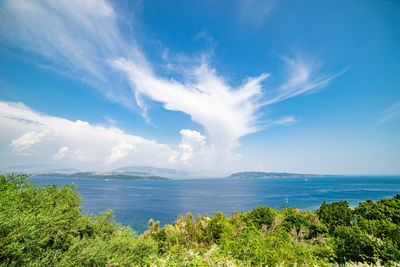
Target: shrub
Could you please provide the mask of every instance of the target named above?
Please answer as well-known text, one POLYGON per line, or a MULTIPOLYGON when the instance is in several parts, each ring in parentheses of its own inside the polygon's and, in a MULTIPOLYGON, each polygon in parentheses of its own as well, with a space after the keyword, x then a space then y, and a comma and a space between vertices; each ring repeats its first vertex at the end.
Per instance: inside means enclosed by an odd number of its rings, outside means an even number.
POLYGON ((292 230, 294 228, 299 234, 299 232, 302 227, 304 228, 309 226, 310 222, 302 215, 292 208, 290 208, 285 211, 285 217, 282 224, 288 231, 292 230))
POLYGON ((385 198, 378 201, 374 203, 371 199, 364 202, 359 204, 359 206, 354 209, 355 216, 359 220, 363 218, 369 220, 381 220, 383 219, 392 221, 393 223, 400 224, 400 199, 394 197, 389 199, 385 198))
POLYGON ((251 223, 255 225, 258 229, 261 229, 263 224, 264 225, 268 228, 272 225, 272 221, 273 223, 275 217, 275 213, 273 209, 269 207, 263 206, 258 206, 258 207, 252 210, 246 214, 247 223, 251 223))
POLYGON ((354 218, 353 214, 349 206, 347 201, 340 201, 338 202, 334 202, 328 205, 325 201, 316 212, 321 220, 326 224, 330 231, 332 233, 337 226, 349 226, 354 218))
POLYGON ((15 266, 47 265, 70 266, 84 265, 91 266, 105 265, 109 262, 125 265, 129 263, 141 264, 150 263, 152 255, 156 253, 156 245, 152 242, 139 239, 129 228, 123 227, 115 222, 110 211, 91 217, 81 212, 81 201, 74 187, 68 185, 61 187, 51 185, 43 187, 28 181, 26 175, 0 175, 0 264, 15 266))
POLYGON ((159 266, 286 266, 329 266, 336 263, 349 265, 353 262, 376 263, 394 266, 400 262, 400 227, 399 223, 400 201, 398 197, 360 203, 353 213, 345 201, 336 202, 329 204, 323 203, 316 213, 292 208, 280 210, 260 206, 249 212, 237 212, 228 217, 220 212, 215 212, 213 216, 194 216, 189 213, 185 216, 180 216, 174 224, 161 227, 159 222, 149 221, 148 230, 140 236, 133 233, 130 228, 117 224, 110 210, 95 216, 88 216, 81 211, 81 200, 73 186, 41 186, 30 182, 27 175, 0 175, 0 266, 148 266, 152 264, 159 266))

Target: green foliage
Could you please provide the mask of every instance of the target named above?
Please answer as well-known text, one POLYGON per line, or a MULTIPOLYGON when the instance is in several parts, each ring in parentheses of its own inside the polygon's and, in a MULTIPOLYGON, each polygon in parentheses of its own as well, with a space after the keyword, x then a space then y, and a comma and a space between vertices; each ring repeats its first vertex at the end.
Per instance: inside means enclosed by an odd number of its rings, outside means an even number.
POLYGON ((218 243, 222 236, 225 235, 230 235, 232 232, 231 223, 231 219, 224 216, 225 215, 221 212, 215 212, 213 217, 211 217, 210 222, 207 228, 207 229, 211 236, 212 240, 218 243))
POLYGON ((400 212, 400 199, 394 197, 389 199, 382 199, 376 202, 369 200, 361 203, 352 210, 348 206, 347 202, 340 201, 329 204, 323 203, 317 211, 317 213, 321 219, 330 229, 334 246, 337 262, 341 263, 350 262, 366 262, 373 263, 382 262, 388 264, 399 262, 400 258, 400 228, 399 224, 400 212))
POLYGON ((358 226, 348 227, 350 226, 338 226, 335 230, 335 250, 337 257, 337 261, 340 263, 345 263, 346 261, 363 262, 363 261, 374 262, 375 254, 373 240, 370 236, 363 232, 361 230, 358 226))
POLYGON ((309 233, 308 238, 314 238, 323 237, 327 235, 328 231, 328 229, 324 224, 320 223, 312 223, 308 225, 309 229, 309 233))
POLYGON ((369 200, 359 204, 360 205, 353 210, 356 217, 357 224, 355 226, 359 228, 363 235, 367 235, 370 240, 371 245, 374 249, 373 256, 363 253, 374 259, 370 262, 375 262, 378 260, 385 262, 394 262, 399 261, 400 257, 400 199, 396 197, 388 199, 384 198, 376 202, 369 200))
POLYGON ((254 227, 247 227, 238 235, 233 239, 225 238, 221 243, 221 248, 228 254, 240 261, 251 265, 260 266, 264 265, 271 266, 276 266, 283 263, 290 266, 297 264, 297 266, 311 266, 314 264, 324 265, 324 259, 318 259, 316 255, 318 252, 314 249, 318 247, 307 243, 299 243, 292 238, 291 234, 278 228, 266 232, 258 230, 254 227))
POLYGON ((272 208, 263 206, 258 206, 258 207, 247 213, 247 219, 252 223, 258 228, 261 229, 262 225, 266 225, 264 226, 269 227, 271 226, 276 215, 276 213, 272 208))
POLYGON ((301 228, 304 228, 310 225, 310 222, 301 214, 295 209, 291 208, 290 208, 285 211, 285 217, 283 223, 286 229, 290 231, 290 230, 294 228, 298 234, 300 232, 301 228))
POLYGON ((174 224, 161 227, 159 221, 149 220, 147 231, 139 236, 133 233, 128 227, 124 227, 116 223, 110 210, 95 216, 89 216, 81 211, 81 201, 73 186, 42 186, 31 183, 27 175, 0 175, 0 265, 11 266, 214 266, 330 266, 336 264, 351 264, 359 262, 392 266, 400 262, 400 198, 396 197, 375 202, 368 200, 352 210, 345 201, 336 202, 329 204, 323 203, 317 212, 304 211, 294 208, 280 210, 260 206, 248 212, 234 212, 229 217, 220 212, 215 212, 213 216, 194 216, 190 213, 179 217, 174 224))
POLYGON ((353 220, 354 216, 349 206, 347 201, 341 201, 337 202, 334 202, 328 205, 325 201, 316 212, 321 220, 326 224, 332 233, 337 226, 349 226, 353 220))
POLYGON ((63 266, 93 266, 106 265, 109 261, 114 264, 127 265, 128 263, 141 264, 152 263, 148 255, 154 254, 156 247, 153 241, 140 240, 130 229, 116 224, 110 211, 102 213, 95 217, 89 217, 81 212, 81 201, 74 187, 68 186, 58 187, 54 185, 42 187, 29 182, 26 175, 0 175, 0 263, 12 266, 54 265, 63 266))
POLYGON ((358 207, 355 208, 354 212, 358 220, 362 219, 361 218, 369 220, 380 220, 384 218, 385 220, 389 220, 396 224, 400 224, 400 199, 395 197, 388 199, 385 198, 375 202, 371 200, 367 200, 366 202, 360 203, 358 207))

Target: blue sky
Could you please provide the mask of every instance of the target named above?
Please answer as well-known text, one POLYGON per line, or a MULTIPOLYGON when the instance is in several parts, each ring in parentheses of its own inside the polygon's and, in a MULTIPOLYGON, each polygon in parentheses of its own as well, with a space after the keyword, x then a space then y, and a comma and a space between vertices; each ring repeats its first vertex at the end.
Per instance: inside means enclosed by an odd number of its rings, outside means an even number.
POLYGON ((3 130, 0 136, 0 167, 34 164, 92 170, 110 170, 121 166, 143 165, 209 172, 221 174, 244 170, 279 171, 343 174, 400 174, 400 3, 396 1, 202 1, 115 1, 71 0, 49 1, 8 0, 0 2, 0 124, 3 130))

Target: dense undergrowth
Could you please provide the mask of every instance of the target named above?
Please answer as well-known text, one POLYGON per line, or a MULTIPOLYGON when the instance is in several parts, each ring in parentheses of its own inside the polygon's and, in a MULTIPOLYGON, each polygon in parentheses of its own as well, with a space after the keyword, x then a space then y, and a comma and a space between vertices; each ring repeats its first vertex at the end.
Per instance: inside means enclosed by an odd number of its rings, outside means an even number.
POLYGON ((260 206, 248 212, 237 212, 227 216, 217 211, 213 216, 192 215, 180 216, 174 224, 160 227, 158 222, 149 221, 148 231, 138 236, 128 228, 116 223, 113 218, 112 212, 108 211, 95 216, 89 216, 81 211, 81 200, 73 186, 41 186, 30 182, 28 175, 0 175, 0 265, 7 266, 197 266, 319 266, 346 265, 357 263, 399 266, 400 258, 400 196, 374 202, 370 200, 360 203, 358 207, 351 209, 346 201, 335 202, 330 204, 323 203, 316 212, 304 211, 294 208, 277 209, 260 206))

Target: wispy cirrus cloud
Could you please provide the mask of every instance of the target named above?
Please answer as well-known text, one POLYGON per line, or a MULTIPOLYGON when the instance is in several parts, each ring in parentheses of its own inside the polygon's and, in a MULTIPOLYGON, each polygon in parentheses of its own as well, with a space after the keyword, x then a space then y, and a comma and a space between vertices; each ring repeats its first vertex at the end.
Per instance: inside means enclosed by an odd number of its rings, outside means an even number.
POLYGON ((335 74, 331 75, 321 74, 322 63, 310 59, 306 60, 302 57, 298 57, 294 59, 282 57, 286 65, 286 75, 287 77, 285 82, 270 94, 269 98, 264 103, 264 105, 268 105, 283 101, 287 99, 295 97, 299 95, 312 93, 323 88, 328 85, 330 81, 346 72, 347 68, 335 74))
POLYGON ((264 22, 275 4, 275 0, 266 0, 262 1, 252 0, 241 0, 236 2, 236 7, 239 19, 242 23, 245 22, 248 24, 250 23, 253 25, 258 26, 264 22))
POLYGON ((378 124, 383 124, 393 120, 398 119, 400 118, 400 101, 399 101, 390 106, 383 111, 382 116, 378 121, 378 124))
MULTIPOLYGON (((107 62, 107 60, 122 56, 140 61, 142 56, 137 50, 137 46, 132 41, 128 42, 122 35, 118 27, 118 16, 108 1, 102 0, 95 1, 91 0, 59 0, 55 1, 47 0, 41 1, 19 0, 3 1, 0 7, 0 39, 2 43, 10 44, 35 53, 44 58, 39 64, 45 65, 57 71, 80 80, 99 90, 109 99, 131 108, 135 107, 132 91, 121 79, 121 78, 107 62)), ((142 65, 147 63, 142 61, 142 65)))
MULTIPOLYGON (((156 74, 157 72, 141 51, 133 36, 125 38, 119 24, 126 23, 107 0, 67 0, 51 1, 7 0, 0 6, 0 40, 5 43, 15 45, 39 55, 54 68, 91 85, 102 92, 109 99, 131 108, 140 107, 145 118, 149 116, 146 101, 154 101, 162 104, 165 109, 183 112, 189 115, 193 121, 203 126, 205 133, 198 133, 207 139, 207 151, 214 155, 225 157, 238 145, 241 137, 265 128, 261 121, 259 112, 262 107, 322 88, 341 73, 329 76, 321 74, 320 65, 297 59, 284 59, 287 66, 287 80, 276 88, 272 88, 265 92, 263 85, 271 74, 263 73, 258 76, 246 78, 240 86, 233 86, 228 83, 229 77, 221 77, 206 59, 187 61, 184 68, 177 66, 169 69, 170 76, 156 74)), ((138 145, 127 146, 125 141, 114 145, 111 155, 107 155, 107 162, 115 162, 136 150, 138 145)), ((275 122, 267 125, 287 125, 296 119, 290 116, 285 119, 270 120, 275 122)), ((78 159, 85 159, 90 156, 78 151, 72 154, 72 147, 64 156, 70 154, 78 159)), ((186 153, 183 149, 177 159, 187 162, 186 153)), ((21 137, 20 146, 34 146, 38 141, 31 145, 21 137)), ((263 12, 269 12, 270 4, 263 6, 263 12)), ((25 132, 41 140, 40 134, 25 132)), ((85 128, 76 121, 72 126, 85 128)), ((252 10, 250 5, 246 10, 252 10)))
POLYGON ((183 112, 191 116, 192 120, 202 125, 211 139, 212 143, 218 151, 230 152, 238 143, 239 138, 269 126, 276 125, 289 125, 295 120, 293 116, 288 116, 284 119, 270 120, 269 124, 263 125, 258 112, 261 108, 302 94, 311 93, 324 87, 333 79, 342 74, 345 70, 337 74, 329 76, 320 74, 320 66, 300 60, 284 59, 287 64, 287 80, 279 87, 263 93, 262 85, 271 74, 265 73, 253 78, 247 78, 241 86, 234 87, 227 83, 224 77, 219 76, 216 70, 212 68, 205 62, 189 71, 186 68, 185 72, 189 78, 181 81, 155 76, 152 70, 144 70, 135 63, 120 57, 113 62, 114 66, 127 74, 135 91, 138 96, 143 95, 155 101, 163 103, 166 109, 183 112))

